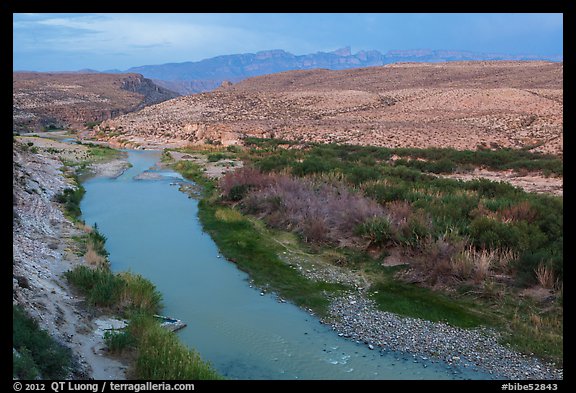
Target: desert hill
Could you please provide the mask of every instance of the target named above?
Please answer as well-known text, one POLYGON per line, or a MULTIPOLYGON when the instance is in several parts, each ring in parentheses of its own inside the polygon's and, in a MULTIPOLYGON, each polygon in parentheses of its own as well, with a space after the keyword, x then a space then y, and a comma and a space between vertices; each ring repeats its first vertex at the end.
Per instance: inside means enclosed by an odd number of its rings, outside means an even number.
POLYGON ((224 81, 238 82, 250 77, 293 70, 305 70, 321 68, 333 70, 341 70, 361 67, 380 66, 400 62, 425 62, 432 63, 456 61, 526 60, 542 60, 561 61, 562 56, 538 57, 540 56, 484 53, 465 51, 421 49, 409 50, 391 50, 383 54, 376 50, 360 51, 354 54, 349 46, 330 52, 320 52, 298 55, 279 49, 267 50, 254 53, 235 54, 219 56, 198 61, 139 66, 130 68, 124 72, 135 72, 153 80, 157 84, 184 95, 202 92, 210 91, 219 86, 224 81))
POLYGON ((190 143, 209 143, 238 144, 247 136, 397 147, 450 146, 459 149, 475 149, 479 146, 526 148, 559 154, 563 152, 563 63, 511 61, 488 62, 400 63, 377 67, 333 71, 321 69, 286 72, 256 77, 206 93, 177 98, 103 122, 99 136, 106 140, 114 132, 112 140, 124 140, 137 145, 182 145, 190 143))
POLYGON ((151 80, 145 78, 138 74, 61 73, 13 72, 13 130, 20 132, 40 131, 49 128, 83 127, 86 122, 98 122, 125 113, 140 109, 147 105, 158 103, 177 96, 177 94, 154 84, 151 80))

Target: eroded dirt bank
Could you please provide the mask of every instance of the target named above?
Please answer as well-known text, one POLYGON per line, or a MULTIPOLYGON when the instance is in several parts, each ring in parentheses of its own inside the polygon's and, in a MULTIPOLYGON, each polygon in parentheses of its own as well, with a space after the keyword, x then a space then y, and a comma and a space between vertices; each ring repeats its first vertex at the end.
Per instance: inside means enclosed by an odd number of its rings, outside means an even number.
MULTIPOLYGON (((107 318, 89 312, 82 300, 74 295, 63 276, 64 272, 83 262, 83 257, 77 255, 77 246, 72 237, 83 235, 83 231, 64 216, 58 203, 54 202, 54 196, 73 185, 64 175, 62 162, 57 158, 57 153, 38 152, 34 153, 24 147, 25 143, 15 142, 13 148, 13 303, 21 306, 56 340, 72 349, 75 364, 70 379, 125 379, 127 366, 117 360, 107 357, 102 337, 96 331, 96 322, 107 318)), ((57 149, 62 150, 61 154, 82 156, 82 147, 58 143, 57 149)), ((36 137, 35 146, 42 145, 36 137)), ((53 141, 47 141, 54 148, 53 141)))

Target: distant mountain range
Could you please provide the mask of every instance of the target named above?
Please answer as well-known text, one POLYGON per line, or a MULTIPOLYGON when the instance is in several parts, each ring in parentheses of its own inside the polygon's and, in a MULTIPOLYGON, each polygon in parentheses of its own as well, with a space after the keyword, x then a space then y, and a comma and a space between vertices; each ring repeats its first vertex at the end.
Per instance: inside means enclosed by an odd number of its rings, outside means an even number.
POLYGON ((300 70, 321 68, 336 70, 383 65, 398 62, 437 62, 460 61, 521 60, 536 60, 563 61, 562 56, 547 56, 496 54, 465 51, 435 50, 424 49, 412 50, 391 50, 384 54, 376 50, 362 51, 353 54, 350 47, 345 47, 332 52, 321 52, 303 55, 295 55, 280 49, 263 51, 255 53, 225 55, 194 62, 172 63, 132 67, 125 71, 113 70, 103 71, 107 73, 138 73, 153 80, 156 84, 184 95, 212 90, 220 86, 223 81, 236 82, 250 77, 292 70, 300 70))

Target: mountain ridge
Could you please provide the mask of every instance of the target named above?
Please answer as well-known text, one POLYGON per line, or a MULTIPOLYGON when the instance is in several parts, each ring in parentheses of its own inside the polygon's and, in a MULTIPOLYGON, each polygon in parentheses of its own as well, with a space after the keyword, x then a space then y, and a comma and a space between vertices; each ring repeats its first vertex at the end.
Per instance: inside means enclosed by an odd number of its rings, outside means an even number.
POLYGON ((122 72, 135 72, 153 80, 158 84, 184 95, 209 91, 218 87, 225 81, 236 83, 250 77, 287 71, 321 68, 336 70, 377 66, 400 62, 427 62, 478 61, 511 60, 515 61, 536 60, 563 61, 563 56, 517 55, 463 51, 422 49, 400 50, 391 50, 383 54, 377 50, 361 50, 354 54, 349 46, 330 52, 319 52, 308 54, 296 55, 281 49, 275 49, 256 52, 218 56, 193 62, 170 63, 132 67, 122 72))

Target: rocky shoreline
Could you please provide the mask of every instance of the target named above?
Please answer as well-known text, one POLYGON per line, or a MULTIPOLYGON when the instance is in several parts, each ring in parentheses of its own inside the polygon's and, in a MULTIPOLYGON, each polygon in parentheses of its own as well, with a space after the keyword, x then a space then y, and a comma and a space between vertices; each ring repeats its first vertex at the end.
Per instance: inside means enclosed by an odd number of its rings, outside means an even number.
POLYGON ((546 364, 536 358, 521 354, 499 343, 497 332, 487 328, 465 329, 454 327, 446 324, 399 316, 395 314, 378 310, 373 302, 360 294, 350 294, 334 301, 330 308, 331 320, 322 322, 330 325, 341 336, 367 345, 372 349, 386 351, 404 351, 422 360, 441 361, 446 362, 450 367, 473 369, 493 375, 494 379, 527 380, 563 380, 563 370, 555 368, 553 364, 546 364))

